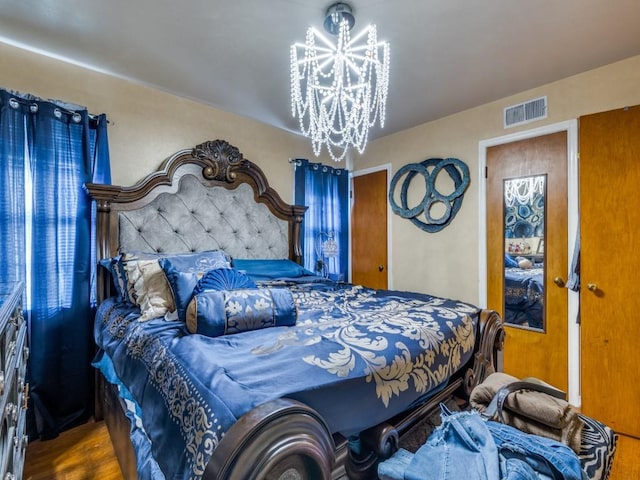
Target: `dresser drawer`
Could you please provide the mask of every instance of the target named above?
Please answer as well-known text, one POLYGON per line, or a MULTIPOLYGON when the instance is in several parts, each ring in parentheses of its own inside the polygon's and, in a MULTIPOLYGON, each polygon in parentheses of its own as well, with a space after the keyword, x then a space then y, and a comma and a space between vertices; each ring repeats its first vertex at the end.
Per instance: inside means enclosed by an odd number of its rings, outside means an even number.
POLYGON ((27 364, 29 353, 27 342, 27 326, 23 315, 21 303, 23 291, 22 283, 11 287, 0 284, 0 480, 16 480, 22 478, 23 465, 27 442, 26 427, 26 410, 28 402, 28 386, 26 382, 27 364))

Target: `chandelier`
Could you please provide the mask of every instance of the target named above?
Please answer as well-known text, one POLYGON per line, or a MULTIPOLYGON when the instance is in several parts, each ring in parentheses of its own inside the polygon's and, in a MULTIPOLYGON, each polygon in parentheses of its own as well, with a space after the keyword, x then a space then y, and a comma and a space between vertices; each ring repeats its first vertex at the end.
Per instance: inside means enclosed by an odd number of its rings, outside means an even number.
POLYGON ((335 3, 327 10, 324 25, 325 30, 335 37, 335 42, 313 27, 308 28, 305 45, 297 43, 291 46, 291 94, 292 116, 298 116, 301 132, 312 140, 314 155, 319 156, 323 144, 334 161, 342 161, 351 145, 360 153, 364 152, 370 127, 379 119, 380 127, 384 126, 385 110, 389 81, 389 64, 390 50, 388 42, 378 42, 375 24, 369 26, 351 39, 350 31, 355 22, 350 6, 344 3, 335 3))

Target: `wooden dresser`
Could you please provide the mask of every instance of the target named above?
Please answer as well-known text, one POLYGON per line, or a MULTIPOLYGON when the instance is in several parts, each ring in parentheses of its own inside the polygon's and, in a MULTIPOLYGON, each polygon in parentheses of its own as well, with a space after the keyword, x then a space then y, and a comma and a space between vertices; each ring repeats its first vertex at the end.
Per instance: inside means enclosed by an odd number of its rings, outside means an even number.
POLYGON ((22 299, 24 288, 22 283, 12 285, 0 284, 0 414, 2 421, 0 428, 0 480, 15 480, 22 479, 24 457, 27 444, 27 434, 25 430, 28 395, 28 385, 26 381, 27 362, 29 353, 27 345, 27 325, 24 319, 22 309, 22 299))

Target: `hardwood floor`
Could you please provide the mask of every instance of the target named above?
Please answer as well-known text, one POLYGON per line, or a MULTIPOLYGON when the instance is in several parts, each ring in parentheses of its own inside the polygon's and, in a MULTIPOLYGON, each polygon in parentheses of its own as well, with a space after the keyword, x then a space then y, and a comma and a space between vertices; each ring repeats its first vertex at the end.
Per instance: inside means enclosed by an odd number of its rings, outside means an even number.
POLYGON ((620 435, 614 460, 613 466, 609 480, 640 480, 640 439, 620 435))
POLYGON ((104 422, 95 422, 90 422, 60 434, 56 439, 45 441, 35 441, 28 445, 25 458, 24 480, 124 480, 122 475, 104 422))
MULTIPOLYGON (((104 422, 90 422, 84 425, 63 433, 57 439, 46 441, 34 441, 27 448, 25 465, 24 480, 124 480, 115 456, 104 422)), ((620 435, 613 467, 609 480, 640 480, 640 440, 620 435)))

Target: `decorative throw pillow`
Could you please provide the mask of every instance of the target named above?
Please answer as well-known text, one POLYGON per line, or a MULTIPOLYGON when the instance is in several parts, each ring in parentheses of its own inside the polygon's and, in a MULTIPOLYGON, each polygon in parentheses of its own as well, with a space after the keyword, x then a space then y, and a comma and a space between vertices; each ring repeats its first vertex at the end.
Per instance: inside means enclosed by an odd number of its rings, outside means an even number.
POLYGON ((179 319, 185 322, 185 314, 187 306, 192 298, 194 289, 199 279, 208 271, 213 269, 230 268, 226 255, 222 250, 206 252, 171 256, 166 256, 159 259, 159 264, 169 285, 172 296, 175 302, 176 311, 179 319))
POLYGON ((277 326, 290 326, 295 324, 297 319, 297 311, 295 301, 290 291, 286 289, 246 289, 217 291, 211 290, 195 294, 188 306, 186 314, 186 323, 188 330, 192 333, 196 333, 212 337, 277 326))
POLYGON ((516 257, 516 260, 519 268, 524 269, 528 269, 532 268, 533 264, 532 261, 526 258, 522 257, 516 257))
POLYGON ((126 271, 124 267, 122 254, 113 258, 112 267, 113 275, 116 289, 119 295, 124 301, 135 304, 133 288, 129 285, 126 271))
POLYGON ((176 310, 175 303, 168 283, 158 262, 158 258, 140 258, 148 256, 145 254, 124 254, 122 261, 127 277, 127 282, 131 289, 134 302, 140 307, 141 313, 140 320, 145 321, 163 316, 167 313, 176 310))
POLYGON ((111 276, 112 282, 112 286, 114 287, 116 296, 122 301, 136 304, 134 296, 133 287, 128 284, 127 274, 124 268, 123 255, 116 255, 118 256, 106 258, 99 260, 99 265, 108 270, 111 276))
POLYGON ((611 428, 596 420, 579 413, 578 415, 584 423, 580 452, 579 457, 582 468, 589 479, 598 480, 607 480, 609 476, 613 463, 617 444, 618 436, 611 428))
POLYGON ((251 278, 242 272, 232 268, 218 268, 207 271, 198 281, 193 291, 193 296, 204 291, 212 290, 216 291, 242 289, 256 288, 256 285, 251 278))

